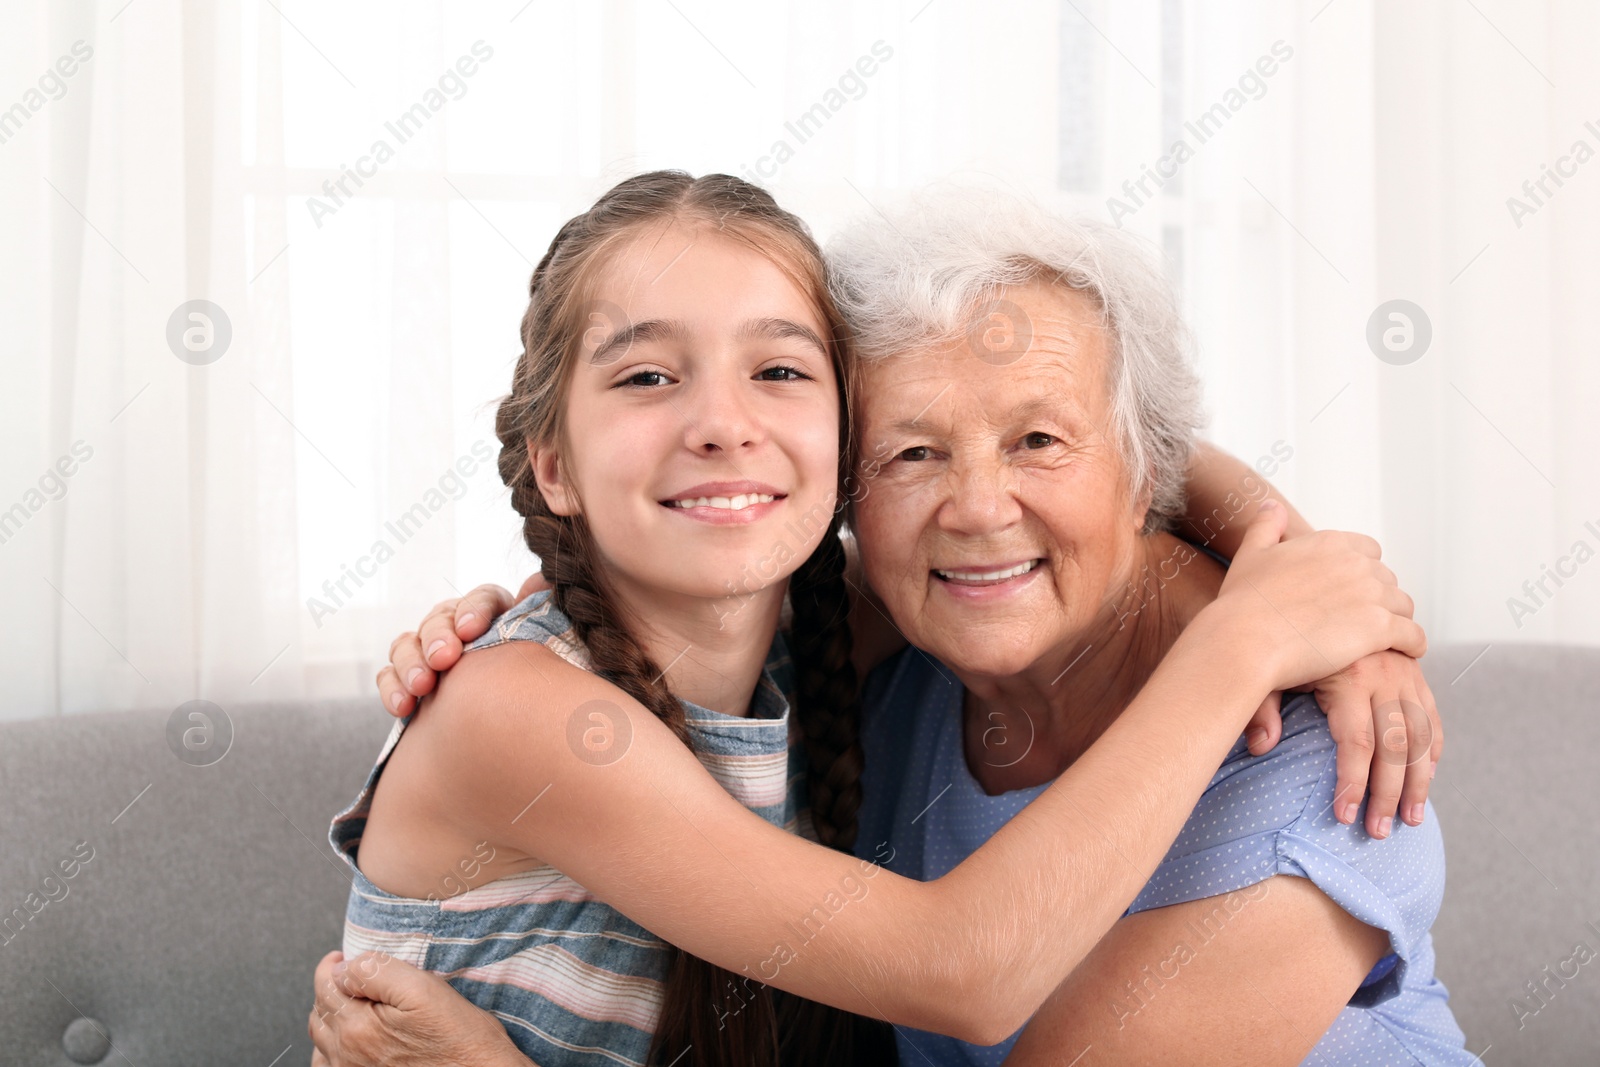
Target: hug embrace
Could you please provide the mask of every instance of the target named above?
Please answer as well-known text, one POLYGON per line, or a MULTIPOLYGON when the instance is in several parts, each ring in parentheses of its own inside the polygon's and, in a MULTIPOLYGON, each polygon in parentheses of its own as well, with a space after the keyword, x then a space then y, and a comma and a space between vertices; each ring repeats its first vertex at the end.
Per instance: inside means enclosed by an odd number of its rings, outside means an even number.
POLYGON ((1311 529, 1245 465, 1198 442, 1200 392, 1176 299, 1155 258, 1130 234, 989 191, 927 196, 843 230, 823 254, 802 222, 742 179, 656 171, 626 180, 560 229, 533 274, 511 393, 498 407, 499 469, 542 570, 515 596, 492 586, 444 604, 396 643, 378 685, 398 721, 363 789, 330 830, 354 877, 343 948, 319 966, 310 1025, 318 1064, 1298 1064, 1469 1064, 1428 934, 1443 896, 1443 842, 1425 798, 1443 739, 1418 663, 1427 640, 1373 539, 1311 529))

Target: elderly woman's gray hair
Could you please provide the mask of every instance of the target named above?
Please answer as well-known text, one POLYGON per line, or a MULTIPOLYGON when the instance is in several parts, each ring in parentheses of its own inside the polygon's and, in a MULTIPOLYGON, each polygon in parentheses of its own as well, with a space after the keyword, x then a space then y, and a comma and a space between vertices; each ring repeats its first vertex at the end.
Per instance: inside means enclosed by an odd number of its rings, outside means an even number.
POLYGON ((1187 467, 1202 418, 1200 386, 1189 359, 1189 334, 1157 255, 1133 234, 1091 218, 1067 218, 1022 198, 989 189, 946 189, 920 194, 887 213, 867 215, 841 232, 827 247, 835 299, 851 327, 859 356, 870 363, 964 334, 992 308, 1001 288, 1045 278, 1095 297, 1110 335, 1111 434, 1128 472, 1134 499, 1149 490, 1152 499, 1144 531, 1161 529, 1182 512, 1187 467))

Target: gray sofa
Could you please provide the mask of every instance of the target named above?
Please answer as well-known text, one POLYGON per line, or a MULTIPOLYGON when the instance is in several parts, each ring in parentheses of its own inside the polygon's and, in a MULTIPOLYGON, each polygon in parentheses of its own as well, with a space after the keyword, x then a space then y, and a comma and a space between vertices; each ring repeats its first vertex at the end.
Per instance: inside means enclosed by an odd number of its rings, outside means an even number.
MULTIPOLYGON (((147 1067, 304 1065, 309 1059, 310 973, 323 952, 338 945, 348 879, 326 844, 327 820, 358 788, 391 723, 374 700, 232 707, 211 723, 169 710, 0 723, 0 775, 4 796, 0 854, 0 1063, 25 1067, 100 1062, 147 1067)), ((1435 933, 1441 973, 1473 1049, 1491 1066, 1600 1064, 1600 954, 1600 887, 1594 815, 1600 742, 1600 650, 1499 645, 1436 650, 1426 664, 1448 722, 1449 748, 1433 792, 1450 851, 1447 896, 1435 933)))

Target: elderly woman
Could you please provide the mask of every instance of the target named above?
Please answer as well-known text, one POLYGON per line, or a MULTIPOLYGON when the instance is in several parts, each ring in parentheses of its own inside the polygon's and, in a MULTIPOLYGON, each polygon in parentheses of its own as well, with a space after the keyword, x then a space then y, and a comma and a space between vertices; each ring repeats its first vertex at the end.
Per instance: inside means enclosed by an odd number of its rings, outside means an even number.
MULTIPOLYGON (((1199 404, 1171 291, 1135 244, 1116 230, 1058 219, 1011 198, 967 193, 857 226, 831 249, 839 299, 865 358, 853 516, 864 576, 906 643, 869 677, 865 698, 863 805, 857 851, 899 875, 936 880, 974 852, 1079 758, 1124 712, 1188 623, 1219 593, 1224 563, 1167 531, 1179 514, 1199 404)), ((1236 745, 1134 905, 1021 1031, 992 1046, 897 1027, 902 1062, 1034 1064, 1084 1062, 1283 1063, 1471 1063, 1434 973, 1428 930, 1442 897, 1442 841, 1409 782, 1401 826, 1380 814, 1371 837, 1354 825, 1360 793, 1343 791, 1334 738, 1313 696, 1283 699, 1280 743, 1262 756, 1236 745)), ((387 1004, 393 1050, 441 1059, 487 1019, 436 980, 403 978, 403 964, 362 990, 387 1004)), ((1431 698, 1420 680, 1401 673, 1392 685, 1397 725, 1425 723, 1431 698)), ((414 694, 432 685, 415 638, 396 647, 414 694)), ((1222 500, 1225 525, 1265 491, 1253 480, 1222 500)), ((1414 740, 1404 764, 1427 763, 1428 747, 1414 740)), ((438 624, 424 637, 437 665, 438 624)))
MULTIPOLYGON (((1113 234, 999 198, 932 204, 851 230, 829 252, 866 369, 860 421, 863 452, 873 460, 853 517, 866 578, 910 644, 868 681, 862 839, 893 843, 892 870, 925 880, 941 876, 1014 816, 1115 721, 1185 625, 1218 593, 1223 565, 1171 534, 1199 410, 1199 386, 1187 367, 1174 300, 1160 276, 1113 234)), ((1172 849, 1129 912, 1019 1035, 989 1049, 930 1034, 900 1033, 903 1062, 1040 1064, 1064 1062, 1092 1046, 1094 1062, 1472 1063, 1435 975, 1429 929, 1442 900, 1444 856, 1436 822, 1395 827, 1385 817, 1373 839, 1337 818, 1336 757, 1327 723, 1310 694, 1282 703, 1283 742, 1263 757, 1238 746, 1221 768, 1172 849)))

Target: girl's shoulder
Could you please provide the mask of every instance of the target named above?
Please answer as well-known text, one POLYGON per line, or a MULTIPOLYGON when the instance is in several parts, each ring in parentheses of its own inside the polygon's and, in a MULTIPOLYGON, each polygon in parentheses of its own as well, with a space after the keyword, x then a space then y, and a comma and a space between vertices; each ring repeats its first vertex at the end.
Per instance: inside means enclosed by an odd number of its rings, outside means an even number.
POLYGON ((572 659, 573 647, 560 644, 561 632, 534 620, 505 621, 515 635, 478 645, 445 674, 405 731, 419 735, 413 745, 414 757, 426 765, 426 780, 451 783, 451 803, 457 822, 470 823, 476 829, 504 825, 506 799, 519 793, 531 781, 551 782, 573 774, 575 759, 589 765, 603 765, 624 756, 631 741, 655 718, 608 680, 572 659), (597 747, 595 738, 616 740, 597 747))
MULTIPOLYGON (((450 738, 440 742, 472 758, 505 759, 508 738, 549 740, 565 735, 578 708, 601 702, 621 717, 632 702, 620 689, 594 672, 591 657, 579 638, 572 622, 557 606, 552 590, 544 590, 528 596, 492 622, 485 634, 468 644, 461 660, 441 677, 438 689, 432 697, 436 733, 450 738)), ((549 753, 549 745, 539 745, 538 751, 549 753)))

